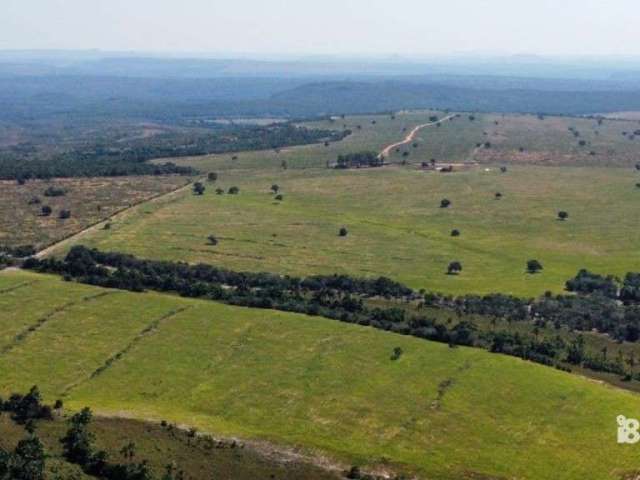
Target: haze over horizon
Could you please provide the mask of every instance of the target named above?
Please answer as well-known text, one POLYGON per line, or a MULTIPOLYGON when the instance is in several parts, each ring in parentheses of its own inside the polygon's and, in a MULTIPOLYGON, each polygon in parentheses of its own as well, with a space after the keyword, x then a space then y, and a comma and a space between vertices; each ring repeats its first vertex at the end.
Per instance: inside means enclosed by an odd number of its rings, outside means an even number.
POLYGON ((5 0, 0 26, 0 50, 87 50, 202 53, 231 55, 392 56, 397 55, 401 58, 472 53, 485 55, 600 56, 640 56, 635 26, 640 20, 640 5, 630 0, 618 0, 614 3, 595 0, 568 0, 560 4, 551 0, 516 2, 505 0, 452 0, 446 3, 432 1, 402 0, 393 3, 385 0, 327 0, 322 2, 275 0, 260 2, 256 0, 238 0, 232 3, 219 1, 185 0, 179 4, 146 0, 127 2, 123 0, 5 0))

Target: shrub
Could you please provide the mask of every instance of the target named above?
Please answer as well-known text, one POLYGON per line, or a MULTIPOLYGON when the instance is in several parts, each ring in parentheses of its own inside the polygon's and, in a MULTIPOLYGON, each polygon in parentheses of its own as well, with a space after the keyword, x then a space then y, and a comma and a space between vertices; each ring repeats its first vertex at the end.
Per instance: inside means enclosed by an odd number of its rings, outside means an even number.
POLYGON ((228 193, 234 195, 238 194, 240 190, 239 191, 239 187, 235 186, 233 186, 229 188, 228 193))
POLYGON ((41 215, 44 216, 50 216, 52 212, 52 208, 50 206, 46 205, 44 205, 41 209, 41 215))
POLYGON ((203 195, 206 189, 206 187, 200 182, 196 182, 193 186, 193 190, 194 194, 199 195, 203 195))
POLYGON ((527 261, 526 268, 528 273, 533 274, 540 272, 543 268, 542 264, 537 260, 533 259, 527 261))
POLYGON ((451 236, 454 237, 459 237, 461 233, 460 232, 459 230, 455 229, 451 231, 451 236))
POLYGON ((440 205, 441 208, 447 208, 451 205, 451 201, 447 199, 442 199, 440 205))
POLYGON ((65 219, 69 219, 71 216, 71 211, 69 210, 64 209, 59 212, 59 218, 64 220, 65 219))
POLYGON ((569 218, 569 216, 568 212, 564 211, 560 211, 559 213, 558 211, 558 219, 562 221, 564 221, 569 218))
POLYGON ((348 235, 348 231, 345 227, 341 227, 339 231, 339 236, 344 237, 346 237, 348 235))
POLYGON ((55 186, 50 186, 45 190, 44 195, 44 196, 49 197, 58 197, 63 196, 66 194, 66 190, 61 188, 53 187, 55 186))
POLYGON ((461 262, 457 261, 452 261, 448 266, 448 268, 447 273, 450 275, 454 275, 458 274, 463 270, 461 262))

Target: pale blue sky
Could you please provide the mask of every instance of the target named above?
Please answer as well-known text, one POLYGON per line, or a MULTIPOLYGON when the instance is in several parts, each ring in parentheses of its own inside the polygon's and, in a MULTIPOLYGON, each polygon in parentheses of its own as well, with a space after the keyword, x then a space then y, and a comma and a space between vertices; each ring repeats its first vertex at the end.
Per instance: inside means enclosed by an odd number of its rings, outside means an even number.
POLYGON ((634 0, 199 0, 0 0, 0 49, 89 49, 247 53, 324 54, 448 54, 461 52, 565 54, 640 54, 640 1, 634 0))

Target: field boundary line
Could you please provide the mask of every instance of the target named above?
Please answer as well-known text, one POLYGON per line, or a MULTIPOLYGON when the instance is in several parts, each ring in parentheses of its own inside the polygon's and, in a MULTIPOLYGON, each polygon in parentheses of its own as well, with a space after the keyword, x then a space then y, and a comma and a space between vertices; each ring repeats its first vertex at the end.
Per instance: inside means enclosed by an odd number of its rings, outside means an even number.
POLYGON ((147 199, 134 203, 129 206, 125 207, 114 212, 110 215, 87 226, 83 229, 67 236, 50 244, 35 254, 33 258, 42 259, 65 244, 76 240, 94 231, 108 223, 116 217, 129 212, 134 209, 143 205, 161 200, 179 193, 191 187, 197 180, 193 180, 177 188, 167 192, 158 194, 147 199))
POLYGON ((11 352, 15 348, 25 341, 28 337, 35 333, 52 319, 52 318, 66 310, 83 302, 87 302, 101 298, 107 295, 119 293, 120 292, 102 292, 98 294, 85 296, 79 300, 69 302, 55 308, 41 317, 33 324, 28 326, 18 333, 15 336, 11 342, 0 349, 0 355, 4 355, 11 352))
POLYGON ((95 379, 103 373, 115 363, 120 360, 133 348, 146 337, 157 331, 163 322, 178 315, 193 307, 187 306, 172 310, 160 317, 152 321, 143 329, 123 348, 116 353, 107 358, 103 364, 91 373, 88 377, 68 385, 62 392, 62 397, 66 396, 74 389, 86 382, 95 379))

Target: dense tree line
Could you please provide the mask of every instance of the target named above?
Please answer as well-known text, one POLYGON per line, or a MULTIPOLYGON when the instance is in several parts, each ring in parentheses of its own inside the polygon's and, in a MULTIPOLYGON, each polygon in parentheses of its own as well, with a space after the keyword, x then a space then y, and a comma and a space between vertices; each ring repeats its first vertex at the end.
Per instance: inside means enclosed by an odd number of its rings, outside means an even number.
POLYGON ((369 151, 365 151, 361 152, 351 153, 337 156, 336 168, 341 169, 371 167, 381 167, 384 163, 384 159, 375 152, 369 151))
POLYGON ((22 147, 0 151, 0 179, 14 179, 21 181, 37 178, 137 175, 160 175, 169 174, 192 175, 197 173, 193 168, 175 165, 171 162, 155 164, 147 162, 153 159, 191 156, 252 150, 258 150, 315 143, 326 140, 339 141, 351 133, 347 130, 338 132, 333 130, 311 129, 287 123, 265 126, 236 127, 213 131, 209 133, 187 134, 169 133, 141 140, 118 143, 87 145, 52 154, 47 154, 22 147))

